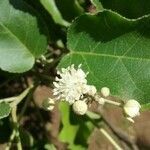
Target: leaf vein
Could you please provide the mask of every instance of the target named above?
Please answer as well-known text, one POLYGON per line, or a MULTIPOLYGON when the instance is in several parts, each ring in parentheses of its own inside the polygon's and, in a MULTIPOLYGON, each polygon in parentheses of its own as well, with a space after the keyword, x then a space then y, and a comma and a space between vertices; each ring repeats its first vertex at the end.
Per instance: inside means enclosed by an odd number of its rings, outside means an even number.
POLYGON ((118 56, 120 55, 117 56, 109 54, 94 53, 83 52, 79 51, 77 51, 79 52, 72 51, 71 54, 80 55, 89 55, 103 57, 107 57, 120 59, 124 59, 137 60, 141 60, 150 61, 150 59, 149 58, 145 58, 133 57, 125 55, 126 56, 122 55, 124 56, 118 56))

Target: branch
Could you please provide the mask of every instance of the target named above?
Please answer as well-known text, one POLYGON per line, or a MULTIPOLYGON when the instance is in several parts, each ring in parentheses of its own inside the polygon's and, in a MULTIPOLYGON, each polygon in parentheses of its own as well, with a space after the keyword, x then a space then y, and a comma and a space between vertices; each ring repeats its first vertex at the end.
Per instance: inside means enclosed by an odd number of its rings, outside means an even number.
POLYGON ((128 134, 119 129, 114 126, 104 114, 101 108, 99 106, 98 109, 97 108, 99 114, 100 114, 103 120, 112 131, 118 138, 122 140, 126 143, 131 146, 133 150, 139 150, 137 146, 136 147, 136 143, 135 139, 131 138, 128 134))

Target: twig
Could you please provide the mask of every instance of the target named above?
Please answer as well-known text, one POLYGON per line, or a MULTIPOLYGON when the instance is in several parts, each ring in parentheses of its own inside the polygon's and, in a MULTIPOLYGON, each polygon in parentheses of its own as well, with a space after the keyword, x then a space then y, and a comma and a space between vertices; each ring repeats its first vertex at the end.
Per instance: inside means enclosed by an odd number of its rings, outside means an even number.
POLYGON ((16 97, 16 100, 10 103, 11 108, 12 107, 16 106, 26 97, 29 92, 32 87, 33 89, 33 86, 29 86, 26 90, 23 91, 20 95, 16 97))
POLYGON ((5 102, 10 102, 10 106, 12 107, 20 103, 20 101, 24 99, 24 97, 28 94, 30 90, 33 86, 28 87, 26 90, 25 90, 18 96, 12 97, 1 99, 0 98, 0 103, 5 102))
POLYGON ((107 131, 102 128, 101 125, 98 124, 92 119, 88 116, 87 115, 89 122, 90 120, 92 124, 99 129, 100 132, 109 140, 116 149, 117 150, 123 150, 114 140, 107 132, 107 131))
POLYGON ((139 150, 135 143, 137 142, 129 136, 124 132, 121 130, 117 128, 112 124, 110 122, 107 118, 103 113, 100 107, 99 106, 98 111, 101 116, 103 120, 108 126, 117 137, 122 140, 126 143, 131 146, 133 150, 139 150))
POLYGON ((12 143, 16 135, 16 130, 13 130, 8 143, 7 144, 6 148, 4 149, 6 150, 10 150, 12 143))
POLYGON ((17 118, 17 106, 14 106, 12 109, 12 114, 11 112, 12 116, 12 120, 14 125, 14 130, 16 130, 16 134, 15 135, 17 138, 17 148, 18 150, 22 150, 22 146, 20 138, 19 129, 17 118))
POLYGON ((117 150, 123 150, 115 141, 108 133, 105 129, 101 128, 99 130, 110 142, 116 149, 117 150))
POLYGON ((6 150, 10 150, 10 149, 12 145, 12 143, 15 137, 17 138, 17 150, 22 150, 22 146, 20 138, 19 130, 17 118, 17 106, 14 106, 12 109, 11 113, 12 117, 13 125, 14 128, 11 135, 8 143, 5 149, 6 150))
POLYGON ((13 124, 14 126, 14 128, 11 135, 8 143, 6 147, 6 150, 9 150, 11 147, 13 141, 16 136, 18 140, 17 143, 17 148, 18 150, 22 150, 22 146, 21 144, 18 126, 17 113, 17 106, 26 96, 29 92, 30 90, 33 86, 29 86, 27 89, 22 92, 19 96, 7 98, 1 100, 1 102, 10 102, 10 105, 12 108, 11 112, 13 124))
POLYGON ((121 103, 110 100, 106 99, 103 100, 105 100, 105 104, 106 103, 112 104, 117 106, 121 106, 121 103))

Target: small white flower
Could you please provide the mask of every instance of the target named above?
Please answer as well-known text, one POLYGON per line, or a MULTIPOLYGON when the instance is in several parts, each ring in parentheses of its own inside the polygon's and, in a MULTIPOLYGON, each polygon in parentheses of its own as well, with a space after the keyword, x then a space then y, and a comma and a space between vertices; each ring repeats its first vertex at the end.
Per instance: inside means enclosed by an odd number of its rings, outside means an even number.
POLYGON ((66 101, 70 103, 71 104, 73 104, 76 100, 80 100, 83 96, 83 94, 85 94, 89 92, 92 94, 95 93, 95 89, 91 86, 87 85, 87 81, 86 79, 87 73, 86 73, 81 69, 81 65, 80 64, 76 70, 74 67, 74 65, 72 65, 66 68, 67 69, 63 68, 61 69, 61 73, 59 70, 57 73, 60 77, 61 78, 56 77, 55 82, 53 82, 54 86, 53 94, 57 96, 57 99, 61 99, 66 101))
POLYGON ((53 110, 55 105, 55 101, 53 99, 49 98, 45 100, 44 99, 42 106, 43 104, 43 108, 48 111, 52 111, 53 110))
POLYGON ((101 93, 104 97, 108 97, 110 94, 110 89, 108 87, 104 87, 101 89, 101 93))
POLYGON ((140 115, 139 111, 141 107, 140 105, 136 100, 132 99, 130 100, 128 100, 125 104, 123 108, 124 108, 124 111, 127 116, 131 118, 135 117, 139 115, 140 115))
POLYGON ((79 100, 77 101, 75 101, 73 105, 73 109, 76 114, 83 115, 87 112, 88 107, 85 101, 79 100))

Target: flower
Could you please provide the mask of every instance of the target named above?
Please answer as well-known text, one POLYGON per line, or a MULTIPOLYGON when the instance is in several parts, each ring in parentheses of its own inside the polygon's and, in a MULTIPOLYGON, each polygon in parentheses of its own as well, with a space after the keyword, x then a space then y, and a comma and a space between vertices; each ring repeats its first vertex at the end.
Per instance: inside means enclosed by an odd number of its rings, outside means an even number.
POLYGON ((75 101, 73 105, 73 109, 76 114, 80 115, 84 115, 87 111, 88 107, 85 101, 81 100, 77 100, 79 101, 75 101))
POLYGON ((104 87, 101 89, 101 93, 104 97, 108 97, 110 94, 110 89, 108 87, 104 87))
POLYGON ((140 115, 139 111, 141 107, 140 105, 136 100, 132 99, 130 100, 128 100, 125 104, 123 108, 124 108, 124 111, 127 116, 131 118, 135 117, 139 115, 140 115))
POLYGON ((57 96, 57 99, 61 99, 66 101, 70 103, 71 104, 72 104, 77 100, 81 100, 79 99, 83 98, 83 94, 90 93, 90 94, 94 94, 96 91, 94 87, 89 85, 87 85, 87 81, 86 78, 88 73, 86 73, 81 69, 81 65, 80 64, 76 70, 74 67, 74 65, 72 65, 66 68, 67 69, 63 68, 61 69, 61 73, 59 70, 57 73, 60 77, 56 77, 55 82, 53 82, 54 86, 53 95, 57 96))

